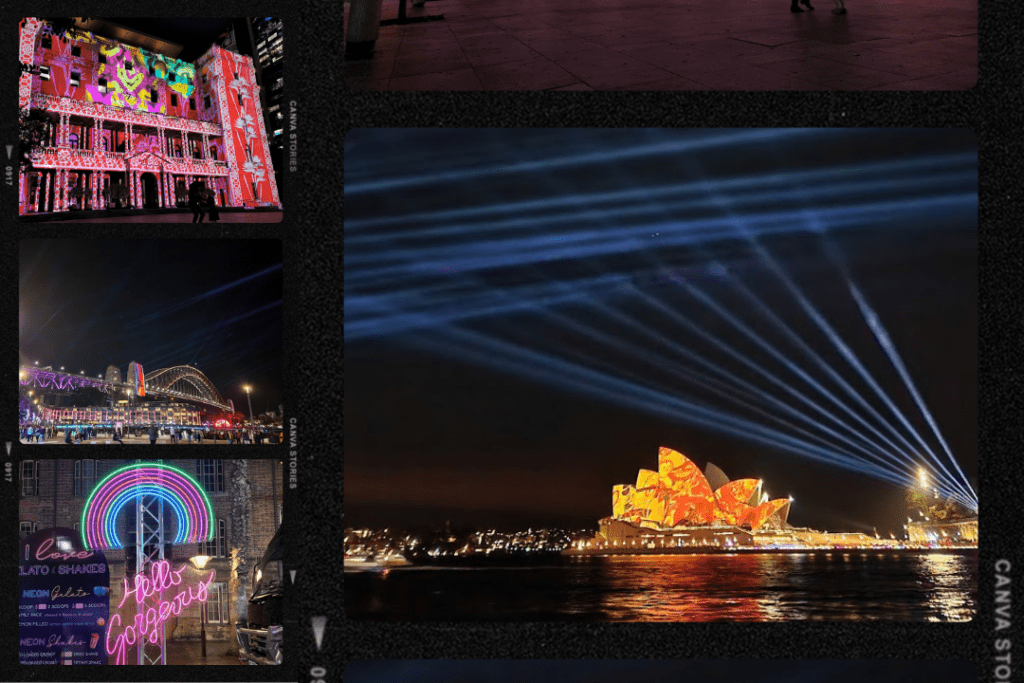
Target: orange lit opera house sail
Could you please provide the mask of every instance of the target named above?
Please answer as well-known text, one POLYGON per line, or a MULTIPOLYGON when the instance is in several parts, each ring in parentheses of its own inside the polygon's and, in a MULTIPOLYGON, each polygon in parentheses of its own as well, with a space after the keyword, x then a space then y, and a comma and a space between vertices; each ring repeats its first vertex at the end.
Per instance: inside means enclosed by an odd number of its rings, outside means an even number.
POLYGON ((719 525, 737 526, 753 530, 785 528, 790 507, 789 499, 768 500, 761 490, 761 481, 754 479, 727 480, 716 489, 712 489, 709 478, 719 483, 725 478, 720 469, 709 463, 707 476, 691 461, 679 452, 663 446, 659 450, 659 471, 640 470, 635 485, 618 485, 613 488, 613 519, 650 529, 719 525))

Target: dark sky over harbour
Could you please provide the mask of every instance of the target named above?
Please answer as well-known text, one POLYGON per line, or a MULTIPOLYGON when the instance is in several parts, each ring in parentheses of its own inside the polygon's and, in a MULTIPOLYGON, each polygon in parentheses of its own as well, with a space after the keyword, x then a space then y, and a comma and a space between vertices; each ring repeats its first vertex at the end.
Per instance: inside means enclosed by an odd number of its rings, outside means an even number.
POLYGON ((976 486, 977 362, 976 144, 970 132, 933 130, 779 131, 758 139, 756 131, 373 131, 354 131, 346 140, 345 329, 346 522, 381 523, 457 520, 509 526, 590 525, 610 513, 612 485, 633 482, 640 468, 657 469, 657 446, 674 447, 702 466, 712 460, 732 478, 761 477, 772 497, 794 496, 790 523, 834 530, 901 532, 906 518, 903 484, 925 459, 918 435, 959 481, 976 486), (878 320, 964 475, 957 473, 851 291, 851 281, 878 320), (840 467, 829 455, 866 445, 886 461, 887 479, 863 467, 840 467), (813 444, 820 459, 734 427, 733 419, 747 420, 813 444), (780 279, 777 265, 862 364, 861 375, 780 279), (842 393, 837 383, 806 354, 807 347, 854 389, 883 420, 842 393), (893 440, 883 421, 905 437, 894 449, 866 431, 853 413, 893 440), (782 334, 771 316, 784 322, 793 335, 782 334), (871 381, 890 399, 892 408, 875 394, 871 381), (843 407, 819 392, 823 386, 843 407))
POLYGON ((252 406, 254 413, 277 409, 282 400, 282 250, 277 240, 23 240, 20 245, 19 332, 21 362, 96 376, 105 373, 108 365, 116 365, 124 376, 131 361, 139 362, 147 372, 178 365, 191 365, 205 374, 225 398, 233 399, 236 410, 249 414, 243 384, 253 385, 252 406))

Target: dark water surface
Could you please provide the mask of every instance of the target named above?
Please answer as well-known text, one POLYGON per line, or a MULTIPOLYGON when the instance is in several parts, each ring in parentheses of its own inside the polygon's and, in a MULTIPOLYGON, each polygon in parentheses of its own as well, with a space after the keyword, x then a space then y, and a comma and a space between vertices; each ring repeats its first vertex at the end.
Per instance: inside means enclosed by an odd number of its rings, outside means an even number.
POLYGON ((470 620, 711 621, 852 620, 932 621, 967 621, 974 616, 977 604, 978 569, 977 551, 926 553, 853 552, 721 555, 662 555, 571 558, 556 566, 487 568, 423 567, 394 568, 385 573, 345 572, 346 613, 350 618, 405 621, 426 620, 470 620))

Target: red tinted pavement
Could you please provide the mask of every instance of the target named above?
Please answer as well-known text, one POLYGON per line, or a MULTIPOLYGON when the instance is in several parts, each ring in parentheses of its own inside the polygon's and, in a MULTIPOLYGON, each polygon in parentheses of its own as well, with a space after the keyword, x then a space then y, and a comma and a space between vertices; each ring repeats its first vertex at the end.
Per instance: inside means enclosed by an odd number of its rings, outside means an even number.
MULTIPOLYGON (((790 12, 787 0, 432 0, 422 8, 407 7, 409 17, 442 14, 445 20, 381 28, 373 59, 345 62, 345 80, 352 89, 403 90, 960 90, 973 87, 977 77, 977 0, 846 0, 847 15, 834 16, 832 0, 811 0, 816 9, 798 14, 790 12)), ((382 19, 397 17, 399 0, 383 0, 382 19)))

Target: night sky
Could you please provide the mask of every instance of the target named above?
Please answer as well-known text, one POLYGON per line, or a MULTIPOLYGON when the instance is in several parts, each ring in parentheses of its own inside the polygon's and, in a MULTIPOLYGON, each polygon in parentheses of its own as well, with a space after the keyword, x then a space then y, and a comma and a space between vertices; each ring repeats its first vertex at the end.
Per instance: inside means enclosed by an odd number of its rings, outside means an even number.
POLYGON ((977 668, 968 661, 907 661, 819 660, 785 661, 765 659, 761 660, 693 661, 565 660, 447 661, 425 660, 401 662, 356 661, 349 664, 345 671, 346 680, 352 683, 509 683, 529 680, 538 683, 592 683, 618 681, 644 681, 648 683, 677 683, 683 681, 715 683, 860 683, 867 680, 876 683, 928 683, 939 680, 951 683, 967 683, 977 679, 977 668))
POLYGON ((120 18, 112 17, 105 20, 146 34, 182 45, 183 49, 178 58, 184 61, 193 62, 204 54, 209 48, 230 26, 231 18, 140 18, 136 17, 120 18))
MULTIPOLYGON (((533 130, 359 130, 346 138, 345 313, 345 409, 346 525, 457 522, 505 526, 591 526, 611 512, 611 486, 634 482, 639 468, 656 469, 659 445, 682 451, 702 468, 711 460, 731 478, 762 478, 771 497, 794 496, 789 523, 821 529, 901 533, 906 514, 903 484, 823 462, 722 426, 736 417, 796 433, 786 421, 835 444, 818 426, 829 423, 752 367, 778 378, 863 436, 867 432, 792 370, 798 368, 879 431, 883 428, 770 320, 773 315, 899 432, 899 422, 786 287, 771 264, 778 266, 854 355, 912 428, 951 469, 948 459, 851 293, 851 281, 873 311, 969 483, 977 490, 977 256, 976 141, 967 130, 814 130, 803 131, 533 130), (749 383, 715 392, 709 366, 749 383), (581 366, 616 380, 602 389, 575 374, 581 366), (736 321, 793 363, 781 362, 736 326, 736 321), (704 408, 713 412, 715 424, 693 418, 704 408)), ((898 456, 882 448, 910 472, 924 457, 898 456)))
POLYGON ((23 240, 20 245, 20 348, 22 361, 94 376, 105 373, 108 365, 116 365, 124 376, 131 361, 139 362, 147 373, 176 365, 191 365, 205 374, 225 398, 233 399, 237 411, 249 413, 243 384, 253 384, 252 412, 277 411, 282 399, 282 250, 277 240, 63 240, 23 240))

